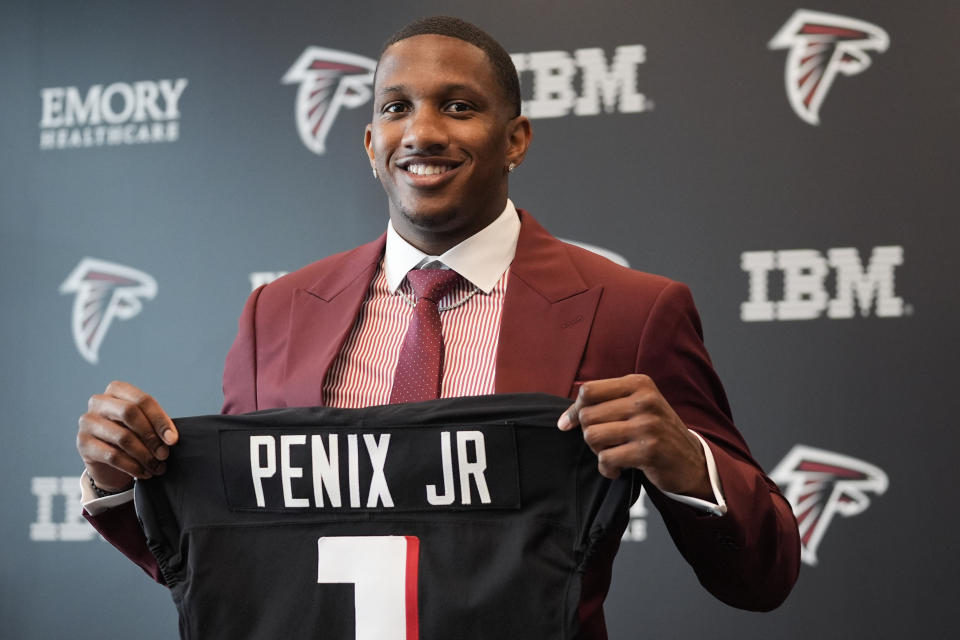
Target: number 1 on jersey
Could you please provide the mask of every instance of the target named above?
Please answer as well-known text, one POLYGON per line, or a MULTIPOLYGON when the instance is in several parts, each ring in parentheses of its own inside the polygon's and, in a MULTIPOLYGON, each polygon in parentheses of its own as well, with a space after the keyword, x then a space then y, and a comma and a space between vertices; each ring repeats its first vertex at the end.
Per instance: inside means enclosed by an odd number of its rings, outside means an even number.
POLYGON ((318 583, 349 583, 354 585, 355 622, 356 640, 419 640, 418 610, 418 583, 419 539, 414 536, 346 536, 342 537, 322 537, 318 539, 318 583))

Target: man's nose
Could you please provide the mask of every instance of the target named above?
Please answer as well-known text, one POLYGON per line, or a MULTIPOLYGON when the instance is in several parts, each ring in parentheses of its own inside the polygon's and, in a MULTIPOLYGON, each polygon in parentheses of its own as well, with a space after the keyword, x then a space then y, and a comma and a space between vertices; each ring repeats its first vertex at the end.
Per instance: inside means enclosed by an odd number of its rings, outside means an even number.
POLYGON ((433 109, 425 108, 417 108, 407 120, 407 125, 402 142, 406 149, 423 153, 430 152, 445 148, 450 142, 445 120, 442 114, 433 109))

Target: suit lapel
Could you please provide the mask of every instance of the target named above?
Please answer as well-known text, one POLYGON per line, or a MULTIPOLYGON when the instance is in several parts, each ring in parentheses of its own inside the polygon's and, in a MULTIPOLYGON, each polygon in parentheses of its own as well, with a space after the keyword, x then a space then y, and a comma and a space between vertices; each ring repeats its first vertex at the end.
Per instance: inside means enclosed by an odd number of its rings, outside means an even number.
POLYGON ((543 392, 565 397, 571 394, 602 291, 601 285, 589 288, 571 261, 565 244, 552 236, 525 212, 521 211, 521 230, 515 258, 511 266, 502 316, 496 366, 495 391, 499 393, 514 392, 543 392))
POLYGON ((290 384, 286 393, 289 406, 319 406, 323 404, 322 392, 325 378, 352 328, 382 255, 385 242, 385 234, 376 240, 340 256, 336 262, 324 269, 319 279, 309 287, 295 290, 293 296, 284 376, 287 381, 305 381, 306 384, 290 384))

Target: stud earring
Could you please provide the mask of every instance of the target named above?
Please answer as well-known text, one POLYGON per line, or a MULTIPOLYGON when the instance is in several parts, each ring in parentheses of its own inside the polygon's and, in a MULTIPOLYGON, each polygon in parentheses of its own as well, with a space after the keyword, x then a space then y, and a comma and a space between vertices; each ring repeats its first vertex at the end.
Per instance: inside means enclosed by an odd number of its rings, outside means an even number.
POLYGON ((375 179, 379 179, 378 172, 376 168, 374 168, 376 167, 372 168, 372 174, 375 179))
POLYGON ((513 172, 517 165, 513 162, 510 162, 507 168, 508 173, 509 172, 513 172))

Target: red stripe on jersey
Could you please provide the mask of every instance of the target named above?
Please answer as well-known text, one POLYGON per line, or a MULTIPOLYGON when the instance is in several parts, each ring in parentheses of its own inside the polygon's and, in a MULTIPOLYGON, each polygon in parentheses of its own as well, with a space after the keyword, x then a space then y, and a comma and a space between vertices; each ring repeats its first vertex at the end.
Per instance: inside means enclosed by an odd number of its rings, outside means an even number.
POLYGON ((407 544, 405 584, 406 595, 405 599, 406 613, 406 640, 418 640, 419 636, 418 601, 418 585, 419 539, 415 536, 405 536, 407 544))
MULTIPOLYGON (((388 403, 402 342, 413 314, 413 291, 405 279, 395 294, 390 293, 381 261, 353 327, 325 379, 323 393, 325 406, 345 408, 358 408, 388 403)), ((501 314, 509 270, 503 275, 488 295, 466 281, 461 282, 440 301, 439 305, 444 345, 444 361, 440 398, 492 394, 494 390, 495 364, 501 314)))

